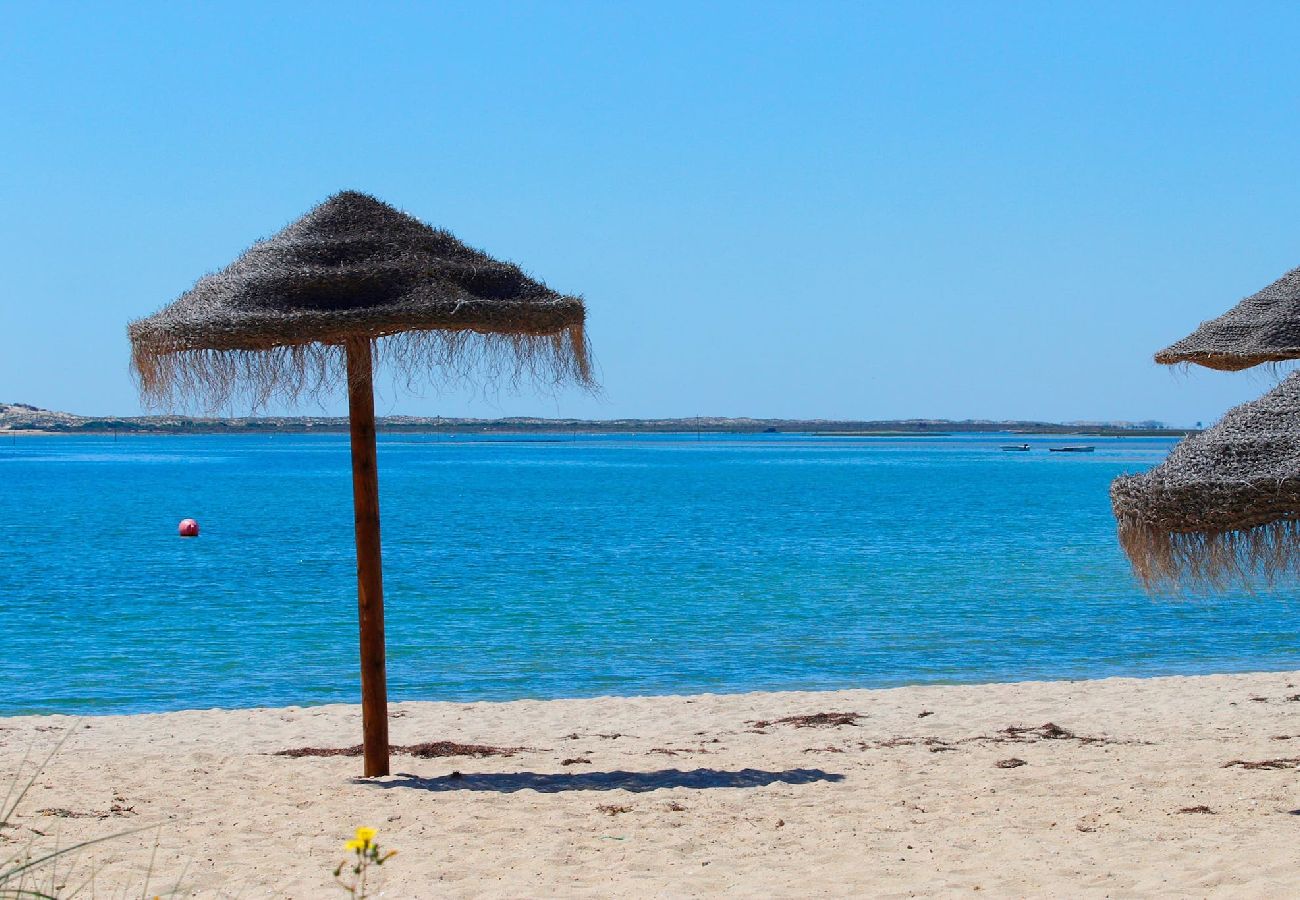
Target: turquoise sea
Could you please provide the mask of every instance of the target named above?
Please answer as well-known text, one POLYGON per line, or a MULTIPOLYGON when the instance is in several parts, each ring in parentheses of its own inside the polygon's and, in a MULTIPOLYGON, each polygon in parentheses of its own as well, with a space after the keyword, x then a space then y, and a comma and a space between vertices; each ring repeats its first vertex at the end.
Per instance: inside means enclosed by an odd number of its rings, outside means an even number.
MULTIPOLYGON (((1112 476, 1156 464, 1173 443, 1164 439, 1092 438, 1093 455, 1049 454, 1064 439, 996 435, 890 438, 747 435, 566 436, 383 435, 380 440, 390 691, 392 699, 503 699, 876 686, 1300 668, 1300 602, 1285 592, 1195 599, 1148 598, 1135 585, 1115 541, 1106 488, 1112 476), (997 445, 1026 439, 1030 453, 1000 453, 997 445)), ((358 685, 349 454, 345 435, 152 437, 25 437, 0 439, 0 601, 1 715, 40 712, 106 713, 357 701, 358 685), (177 538, 177 521, 198 518, 201 538, 177 538)))

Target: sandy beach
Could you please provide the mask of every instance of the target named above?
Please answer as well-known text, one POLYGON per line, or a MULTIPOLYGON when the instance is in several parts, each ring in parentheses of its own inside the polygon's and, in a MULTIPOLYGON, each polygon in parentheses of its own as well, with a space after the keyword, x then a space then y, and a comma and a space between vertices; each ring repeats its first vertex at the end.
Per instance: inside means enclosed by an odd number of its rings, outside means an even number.
POLYGON ((383 869, 376 894, 390 897, 685 896, 1293 896, 1300 893, 1300 672, 808 693, 801 692, 492 703, 402 703, 392 706, 392 741, 403 746, 443 741, 516 749, 510 756, 394 757, 394 776, 363 782, 357 757, 275 755, 288 749, 348 747, 359 739, 358 709, 350 706, 189 712, 99 718, 23 717, 0 720, 0 775, 13 780, 27 751, 47 751, 70 726, 74 733, 35 783, 3 837, 6 855, 144 827, 144 831, 83 850, 60 881, 70 885, 96 866, 95 897, 139 893, 152 856, 151 892, 181 885, 180 896, 313 897, 340 895, 330 875, 356 825, 377 827, 381 845, 400 851, 383 869))

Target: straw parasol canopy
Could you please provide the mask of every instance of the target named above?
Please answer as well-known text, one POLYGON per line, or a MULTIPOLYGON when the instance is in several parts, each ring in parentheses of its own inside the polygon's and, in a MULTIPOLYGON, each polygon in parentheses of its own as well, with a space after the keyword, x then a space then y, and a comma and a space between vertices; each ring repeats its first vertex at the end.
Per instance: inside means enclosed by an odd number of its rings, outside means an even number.
POLYGON ((1190 335, 1156 354, 1155 361, 1164 364, 1194 363, 1218 370, 1235 371, 1266 363, 1300 359, 1300 268, 1296 268, 1258 292, 1245 298, 1225 314, 1203 323, 1190 335))
POLYGON ((290 399, 343 383, 348 394, 356 544, 365 776, 389 773, 383 597, 373 384, 374 354, 381 353, 410 381, 431 370, 443 378, 531 379, 550 386, 570 382, 592 387, 591 367, 584 333, 585 309, 582 299, 557 293, 512 265, 492 258, 370 196, 350 191, 336 194, 278 233, 254 245, 224 270, 206 276, 166 308, 129 326, 133 365, 143 397, 153 405, 194 400, 214 409, 244 395, 256 407, 273 398, 290 399))
POLYGON ((1231 409, 1214 427, 1183 439, 1160 465, 1145 473, 1117 478, 1111 486, 1111 498, 1122 545, 1139 577, 1150 587, 1180 584, 1219 586, 1231 581, 1247 582, 1259 576, 1269 581, 1284 573, 1300 571, 1300 372, 1294 373, 1262 398, 1231 409))
POLYGON ((129 325, 133 367, 145 400, 156 406, 175 400, 196 401, 213 410, 245 394, 255 408, 274 398, 292 399, 338 383, 347 339, 382 340, 375 346, 400 373, 415 378, 432 369, 445 378, 529 379, 543 383, 591 383, 591 367, 584 336, 585 307, 580 298, 558 294, 509 263, 498 261, 366 194, 348 191, 333 196, 272 237, 258 242, 222 271, 206 276, 162 311, 129 325))

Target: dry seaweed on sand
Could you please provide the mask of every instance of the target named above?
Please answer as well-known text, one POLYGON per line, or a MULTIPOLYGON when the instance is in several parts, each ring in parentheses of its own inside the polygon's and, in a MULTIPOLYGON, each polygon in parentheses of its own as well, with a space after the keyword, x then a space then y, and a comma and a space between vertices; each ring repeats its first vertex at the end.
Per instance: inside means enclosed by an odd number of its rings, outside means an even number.
POLYGON ((596 807, 598 811, 611 816, 627 813, 632 811, 632 806, 609 804, 603 804, 596 807))
POLYGON ((1099 740, 1092 738, 1080 738, 1072 732, 1053 723, 1049 722, 1035 727, 1021 726, 1009 726, 1001 730, 999 734, 1012 738, 1027 738, 1031 736, 1049 740, 1075 739, 1085 741, 1099 740))
POLYGON ((683 754, 708 754, 714 752, 706 748, 701 747, 697 748, 677 748, 662 747, 658 748, 652 748, 647 752, 672 756, 683 754))
POLYGON ((405 746, 395 748, 396 752, 421 758, 438 758, 458 756, 486 757, 493 756, 512 756, 518 753, 532 751, 537 748, 520 747, 499 747, 463 744, 447 741, 436 741, 405 746))
POLYGON ((139 815, 133 806, 126 806, 124 798, 115 796, 107 811, 100 812, 75 810, 59 807, 42 808, 36 811, 36 815, 51 817, 77 819, 97 819, 101 820, 139 815))
POLYGON ((1180 808, 1177 813, 1184 814, 1202 814, 1215 815, 1215 811, 1208 806, 1204 805, 1198 805, 1180 808))
POLYGON ((936 753, 956 750, 963 745, 977 743, 1005 744, 1010 743, 1033 743, 1041 741, 1073 741, 1086 745, 1144 744, 1149 742, 1124 740, 1102 737, 1079 735, 1052 722, 1037 726, 1008 726, 991 735, 978 735, 951 740, 928 736, 899 736, 879 740, 858 742, 859 749, 886 749, 911 746, 923 746, 936 753))
POLYGON ((859 749, 865 750, 870 749, 889 749, 901 747, 916 746, 934 747, 939 746, 951 746, 951 742, 933 737, 915 737, 898 736, 879 740, 858 742, 859 749))
POLYGON ((965 739, 961 742, 972 741, 998 743, 1031 743, 1039 741, 1073 741, 1086 745, 1144 744, 1149 742, 1138 740, 1122 740, 1106 737, 1081 735, 1051 722, 1038 726, 1008 726, 1002 729, 993 736, 982 736, 965 739))
POLYGON ((1300 768, 1300 756, 1291 758, 1277 758, 1259 761, 1249 761, 1238 759, 1224 763, 1221 768, 1237 767, 1250 770, 1270 770, 1300 768))
MULTIPOLYGON (((479 758, 498 756, 506 757, 535 749, 526 747, 496 747, 484 745, 463 744, 447 741, 436 741, 403 746, 392 746, 389 751, 396 755, 407 755, 425 759, 434 758, 444 758, 465 756, 479 758)), ((313 757, 358 757, 364 755, 364 745, 356 745, 344 748, 319 748, 307 747, 278 751, 272 755, 294 758, 313 757)))
POLYGON ((1007 769, 1021 767, 1029 764, 1025 760, 1013 757, 1011 758, 1003 759, 996 762, 995 765, 998 768, 1007 769))
POLYGON ((61 818, 87 818, 104 819, 109 817, 109 813, 100 813, 88 811, 78 811, 65 808, 43 808, 36 811, 37 815, 61 818))
POLYGON ((860 719, 866 718, 865 714, 854 712, 823 712, 814 714, 796 715, 770 720, 760 720, 747 723, 758 729, 768 728, 775 725, 788 725, 799 728, 808 727, 825 727, 856 726, 860 719))

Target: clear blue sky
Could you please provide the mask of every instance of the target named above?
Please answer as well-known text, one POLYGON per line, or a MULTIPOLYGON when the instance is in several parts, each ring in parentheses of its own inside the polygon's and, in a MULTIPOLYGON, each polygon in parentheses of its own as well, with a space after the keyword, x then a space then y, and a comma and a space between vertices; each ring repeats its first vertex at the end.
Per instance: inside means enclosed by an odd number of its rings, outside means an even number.
POLYGON ((1272 384, 1270 374, 1174 373, 1151 362, 1152 353, 1300 262, 1299 6, 1288 3, 463 3, 0 3, 0 335, 0 399, 91 413, 137 412, 124 324, 155 309, 337 189, 365 189, 586 300, 604 397, 384 393, 380 413, 471 415, 902 417, 1209 420, 1272 384))

